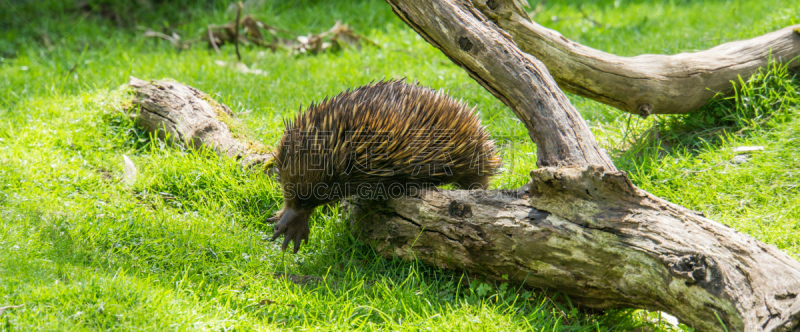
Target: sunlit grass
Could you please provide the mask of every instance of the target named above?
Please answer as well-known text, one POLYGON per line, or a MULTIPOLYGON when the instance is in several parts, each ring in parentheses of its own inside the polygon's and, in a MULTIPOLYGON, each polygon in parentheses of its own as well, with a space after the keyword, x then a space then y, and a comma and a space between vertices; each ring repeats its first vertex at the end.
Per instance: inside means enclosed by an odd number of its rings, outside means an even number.
MULTIPOLYGON (((177 3, 149 10, 129 9, 130 21, 113 23, 97 12, 88 14, 70 8, 71 2, 0 2, 0 20, 10 28, 0 31, 0 293, 0 305, 25 304, 0 316, 0 330, 228 330, 234 328, 246 330, 523 330, 600 331, 628 329, 649 319, 641 311, 619 310, 598 314, 581 312, 562 296, 550 299, 512 283, 488 283, 457 272, 382 258, 350 235, 350 226, 333 211, 313 215, 311 241, 298 255, 282 254, 276 244, 265 241, 272 228, 263 221, 283 203, 275 181, 238 167, 234 162, 208 153, 176 150, 146 136, 122 111, 131 93, 118 89, 131 75, 144 79, 167 77, 192 85, 231 107, 257 139, 271 146, 281 137, 281 120, 313 101, 374 80, 403 77, 446 91, 476 107, 504 157, 503 173, 492 181, 493 188, 516 188, 527 182, 536 161, 536 149, 514 114, 395 17, 384 2, 373 0, 354 3, 339 1, 269 2, 250 11, 269 24, 301 34, 324 31, 341 18, 379 46, 308 57, 244 47, 242 62, 266 75, 245 74, 217 64, 216 60, 235 61, 233 49, 223 46, 221 57, 201 44, 178 53, 169 43, 141 37, 144 28, 178 33, 185 39, 198 37, 206 25, 231 19, 227 2, 177 3), (122 155, 130 156, 140 173, 132 186, 124 183, 122 155)), ((798 257, 800 232, 798 174, 800 155, 797 82, 792 73, 775 66, 751 82, 739 82, 738 96, 714 103, 696 114, 639 119, 586 99, 569 96, 591 126, 600 144, 612 153, 618 166, 629 173, 636 184, 655 194, 694 209, 798 257), (765 146, 735 164, 733 146, 765 146)), ((796 3, 784 1, 707 2, 656 1, 548 2, 534 19, 576 41, 620 55, 692 51, 734 39, 749 38, 799 21, 796 3), (603 25, 599 27, 584 18, 581 10, 603 25)))

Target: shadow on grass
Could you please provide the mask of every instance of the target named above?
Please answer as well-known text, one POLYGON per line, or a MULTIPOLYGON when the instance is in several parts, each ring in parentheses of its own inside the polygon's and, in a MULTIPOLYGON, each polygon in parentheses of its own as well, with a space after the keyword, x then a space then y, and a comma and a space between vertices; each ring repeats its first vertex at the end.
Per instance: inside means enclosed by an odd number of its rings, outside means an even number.
POLYGON ((774 62, 761 69, 747 81, 740 78, 734 85, 734 95, 717 98, 699 110, 686 114, 663 116, 630 143, 630 147, 620 154, 618 163, 628 166, 632 163, 639 164, 646 160, 657 160, 666 155, 682 154, 694 155, 701 151, 716 149, 726 141, 737 138, 757 136, 770 129, 793 118, 795 112, 800 104, 800 72, 796 69, 789 69, 787 65, 774 62))
MULTIPOLYGON (((348 239, 322 245, 319 254, 305 255, 305 265, 297 255, 272 255, 268 260, 244 259, 243 254, 256 254, 246 244, 229 235, 209 237, 205 234, 178 232, 182 226, 164 226, 163 221, 143 213, 130 213, 120 219, 109 216, 81 220, 69 215, 31 214, 9 222, 22 224, 39 234, 36 238, 43 251, 14 251, 7 259, 18 262, 10 269, 0 269, 0 278, 16 275, 16 286, 35 287, 38 291, 28 295, 25 287, 10 291, 5 298, 15 303, 25 303, 28 310, 7 313, 14 326, 24 328, 30 324, 60 324, 58 318, 73 315, 71 323, 105 329, 133 326, 167 325, 186 321, 174 311, 194 313, 191 321, 218 322, 229 321, 235 326, 319 327, 342 326, 352 329, 367 323, 396 328, 415 322, 430 324, 429 320, 450 324, 449 319, 478 319, 488 313, 508 316, 534 330, 552 327, 568 331, 623 330, 642 326, 632 310, 616 310, 593 314, 575 309, 564 296, 549 297, 509 284, 472 279, 460 272, 446 271, 412 262, 383 259, 369 247, 348 239)), ((331 226, 336 231, 346 230, 340 224, 331 226)))

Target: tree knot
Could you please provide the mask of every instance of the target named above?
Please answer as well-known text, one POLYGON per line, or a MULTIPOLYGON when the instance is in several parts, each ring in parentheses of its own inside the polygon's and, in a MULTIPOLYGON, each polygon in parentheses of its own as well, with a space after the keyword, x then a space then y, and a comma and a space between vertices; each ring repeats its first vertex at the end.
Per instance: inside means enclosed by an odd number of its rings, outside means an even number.
POLYGON ((687 284, 693 284, 705 281, 708 275, 708 265, 706 256, 700 253, 695 253, 677 257, 672 257, 670 260, 669 267, 674 275, 680 278, 688 280, 687 284))
POLYGON ((473 216, 472 210, 469 204, 462 203, 454 200, 451 203, 449 207, 449 213, 451 217, 459 218, 463 219, 464 218, 469 218, 473 216))
POLYGON ((458 44, 461 49, 466 52, 468 52, 473 48, 473 44, 469 39, 469 38, 463 36, 458 39, 458 44))
POLYGON ((530 185, 530 191, 532 195, 541 195, 545 193, 554 194, 568 192, 578 197, 589 200, 601 198, 617 197, 621 194, 631 197, 643 197, 647 195, 633 184, 624 172, 607 172, 602 165, 590 165, 583 167, 564 167, 556 168, 548 167, 537 169, 531 172, 532 181, 530 185))
POLYGON ((651 113, 652 115, 652 106, 649 104, 645 103, 638 106, 638 110, 639 114, 643 119, 647 118, 651 113))

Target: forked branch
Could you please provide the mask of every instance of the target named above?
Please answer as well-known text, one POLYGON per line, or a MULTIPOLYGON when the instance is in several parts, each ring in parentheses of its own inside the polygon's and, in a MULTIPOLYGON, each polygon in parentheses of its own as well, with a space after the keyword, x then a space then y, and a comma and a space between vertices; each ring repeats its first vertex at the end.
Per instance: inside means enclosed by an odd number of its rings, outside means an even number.
POLYGON ((747 79, 770 61, 785 63, 790 67, 800 66, 800 25, 795 25, 751 39, 726 43, 704 51, 671 55, 658 55, 648 54, 631 57, 622 57, 607 53, 570 41, 557 32, 546 28, 530 20, 520 1, 516 0, 472 0, 472 4, 513 38, 521 50, 543 61, 562 89, 615 107, 624 111, 645 116, 652 114, 676 114, 694 111, 706 104, 718 94, 727 95, 733 91, 731 81, 737 81, 739 76, 747 79))

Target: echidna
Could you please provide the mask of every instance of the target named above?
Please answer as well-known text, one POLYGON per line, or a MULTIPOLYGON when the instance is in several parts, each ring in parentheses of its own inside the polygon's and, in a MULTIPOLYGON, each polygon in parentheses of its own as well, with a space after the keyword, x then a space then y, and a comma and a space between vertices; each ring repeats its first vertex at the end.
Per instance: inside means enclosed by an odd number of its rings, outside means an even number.
POLYGON ((284 207, 270 221, 278 221, 274 229, 273 240, 284 234, 283 251, 292 240, 296 253, 303 241, 307 242, 309 233, 308 220, 315 207, 354 195, 367 198, 385 198, 406 193, 416 188, 454 183, 462 189, 486 188, 489 178, 501 164, 493 144, 475 112, 464 104, 441 92, 400 80, 392 80, 366 85, 311 105, 306 111, 298 114, 293 121, 285 121, 285 131, 275 156, 275 161, 284 197, 284 207))

